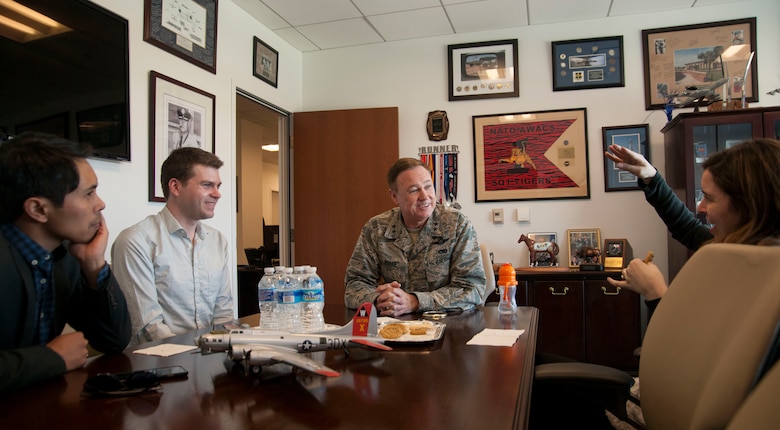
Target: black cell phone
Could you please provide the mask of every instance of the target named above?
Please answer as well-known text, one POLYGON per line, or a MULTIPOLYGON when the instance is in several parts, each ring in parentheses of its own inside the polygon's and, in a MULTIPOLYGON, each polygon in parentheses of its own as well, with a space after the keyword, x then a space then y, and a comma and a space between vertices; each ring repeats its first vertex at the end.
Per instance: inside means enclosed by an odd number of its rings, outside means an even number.
POLYGON ((153 374, 160 380, 172 379, 177 378, 185 377, 188 375, 188 371, 181 366, 173 366, 169 367, 164 367, 145 370, 153 374))
POLYGON ((132 376, 146 373, 154 375, 158 381, 160 381, 188 376, 188 371, 181 366, 172 366, 170 367, 165 367, 141 370, 131 372, 116 374, 114 375, 120 380, 126 380, 132 376))

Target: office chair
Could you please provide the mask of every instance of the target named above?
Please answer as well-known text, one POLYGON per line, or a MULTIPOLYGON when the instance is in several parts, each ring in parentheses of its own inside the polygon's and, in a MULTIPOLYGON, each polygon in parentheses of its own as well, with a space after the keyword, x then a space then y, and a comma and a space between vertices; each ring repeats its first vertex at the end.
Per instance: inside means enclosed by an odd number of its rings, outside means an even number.
POLYGON ((763 430, 776 429, 780 420, 780 410, 777 403, 780 398, 780 362, 777 362, 764 376, 735 413, 726 430, 763 430))
MULTIPOLYGON (((780 319, 780 247, 727 244, 710 244, 699 249, 685 265, 671 284, 648 326, 643 343, 639 371, 641 406, 647 429, 683 429, 726 428, 755 384, 760 384, 755 393, 777 390, 776 386, 765 388, 766 383, 760 379, 777 358, 778 326, 780 319)), ((605 408, 624 420, 626 415, 619 403, 630 387, 629 375, 616 369, 585 363, 567 363, 540 364, 535 368, 534 395, 550 386, 569 387, 569 399, 575 401, 583 399, 592 409, 605 408)), ((776 380, 778 371, 775 366, 768 374, 776 380)), ((566 414, 567 406, 560 406, 558 414, 566 414)), ((536 404, 538 409, 549 412, 543 405, 536 404)), ((543 396, 536 403, 552 400, 543 396)), ((532 399, 532 423, 534 412, 532 399)))
POLYGON ((487 246, 483 244, 480 244, 481 258, 486 277, 486 284, 482 296, 482 301, 483 305, 487 304, 487 301, 496 288, 496 281, 493 266, 487 246))

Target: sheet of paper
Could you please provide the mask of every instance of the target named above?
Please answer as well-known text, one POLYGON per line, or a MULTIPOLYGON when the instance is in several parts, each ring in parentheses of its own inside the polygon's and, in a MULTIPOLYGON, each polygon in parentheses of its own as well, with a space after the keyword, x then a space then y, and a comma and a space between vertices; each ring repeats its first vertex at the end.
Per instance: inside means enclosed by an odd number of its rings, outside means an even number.
POLYGON ((519 337, 523 334, 525 330, 493 329, 486 328, 472 337, 467 343, 467 345, 505 346, 510 347, 514 344, 519 337))
POLYGON ((162 344, 156 346, 132 351, 137 354, 150 355, 166 357, 198 349, 198 347, 190 345, 166 344, 162 344))

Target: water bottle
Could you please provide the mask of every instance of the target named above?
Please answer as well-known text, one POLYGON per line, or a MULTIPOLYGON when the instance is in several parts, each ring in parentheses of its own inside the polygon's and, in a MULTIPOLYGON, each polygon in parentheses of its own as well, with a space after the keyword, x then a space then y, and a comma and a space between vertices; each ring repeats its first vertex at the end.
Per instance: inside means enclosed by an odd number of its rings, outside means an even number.
POLYGON ((506 263, 499 270, 499 278, 497 283, 499 287, 500 300, 498 307, 499 313, 504 314, 510 313, 514 314, 517 306, 515 297, 517 285, 516 272, 512 264, 506 263))
POLYGON ((307 274, 303 289, 303 307, 302 324, 304 332, 313 332, 323 330, 325 326, 323 314, 324 302, 324 284, 321 278, 318 276, 316 267, 310 267, 306 270, 307 274))
POLYGON ((299 279, 293 273, 293 268, 287 267, 278 281, 276 294, 277 300, 277 312, 279 315, 279 329, 291 332, 301 332, 301 287, 299 279))
POLYGON ((274 330, 278 330, 279 326, 278 315, 276 311, 277 303, 276 293, 277 285, 277 277, 273 267, 265 267, 264 274, 258 284, 258 297, 260 313, 260 318, 259 325, 261 329, 274 330))

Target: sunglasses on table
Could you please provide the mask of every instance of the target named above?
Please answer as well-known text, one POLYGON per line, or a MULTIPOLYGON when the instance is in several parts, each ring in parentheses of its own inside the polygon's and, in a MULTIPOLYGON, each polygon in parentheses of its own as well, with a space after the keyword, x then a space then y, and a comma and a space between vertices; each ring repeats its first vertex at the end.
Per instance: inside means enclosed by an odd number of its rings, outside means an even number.
POLYGON ((152 372, 146 371, 136 371, 122 374, 116 374, 104 373, 88 378, 84 385, 83 393, 90 396, 117 397, 135 395, 154 391, 158 391, 162 388, 160 384, 160 378, 152 372))

